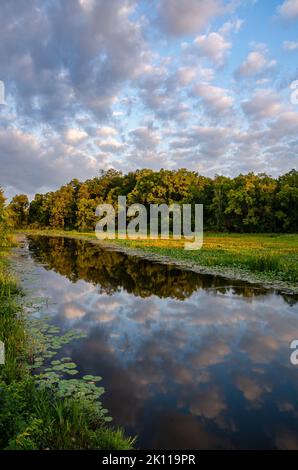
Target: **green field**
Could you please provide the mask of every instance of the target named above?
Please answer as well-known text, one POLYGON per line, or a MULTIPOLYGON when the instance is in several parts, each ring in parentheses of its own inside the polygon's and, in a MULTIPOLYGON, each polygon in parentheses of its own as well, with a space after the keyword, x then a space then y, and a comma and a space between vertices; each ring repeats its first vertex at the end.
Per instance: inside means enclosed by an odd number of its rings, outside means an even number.
MULTIPOLYGON (((215 233, 204 233, 203 249, 190 251, 184 249, 184 240, 110 240, 99 242, 108 245, 117 246, 123 250, 139 256, 153 256, 161 261, 172 262, 192 268, 197 271, 201 270, 224 275, 228 277, 269 284, 273 286, 287 288, 293 291, 297 291, 298 277, 298 234, 237 234, 215 233)), ((38 231, 28 231, 27 233, 48 235, 63 236, 93 240, 97 240, 94 233, 86 233, 71 231, 67 232, 59 231, 38 231)))

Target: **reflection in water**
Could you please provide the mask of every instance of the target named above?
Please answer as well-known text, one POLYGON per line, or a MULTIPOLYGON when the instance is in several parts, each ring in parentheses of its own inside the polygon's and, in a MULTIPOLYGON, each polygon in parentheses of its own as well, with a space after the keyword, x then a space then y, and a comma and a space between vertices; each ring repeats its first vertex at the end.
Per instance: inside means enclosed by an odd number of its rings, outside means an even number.
MULTIPOLYGON (((33 258, 46 264, 46 269, 53 269, 73 282, 82 279, 100 287, 101 292, 112 294, 121 288, 135 296, 148 297, 155 295, 164 298, 172 298, 183 300, 189 297, 199 289, 214 289, 219 293, 225 294, 229 292, 247 297, 252 297, 266 294, 268 290, 260 287, 256 288, 242 281, 234 281, 231 288, 231 282, 222 277, 207 275, 202 276, 187 270, 180 270, 173 266, 162 265, 123 254, 119 252, 106 250, 97 245, 84 241, 65 238, 31 237, 29 239, 30 252, 33 258)), ((284 295, 285 300, 291 303, 295 303, 295 297, 284 295)))
POLYGON ((289 342, 298 336, 297 299, 236 282, 210 276, 205 276, 164 266, 103 249, 91 243, 60 238, 29 237, 29 250, 37 275, 37 287, 54 301, 43 313, 52 315, 53 322, 64 329, 74 327, 86 330, 88 338, 66 345, 63 355, 72 355, 82 374, 103 375, 106 391, 105 402, 116 424, 125 427, 128 433, 138 436, 138 446, 149 449, 168 448, 216 449, 221 448, 298 448, 297 404, 298 370, 289 361, 289 342))

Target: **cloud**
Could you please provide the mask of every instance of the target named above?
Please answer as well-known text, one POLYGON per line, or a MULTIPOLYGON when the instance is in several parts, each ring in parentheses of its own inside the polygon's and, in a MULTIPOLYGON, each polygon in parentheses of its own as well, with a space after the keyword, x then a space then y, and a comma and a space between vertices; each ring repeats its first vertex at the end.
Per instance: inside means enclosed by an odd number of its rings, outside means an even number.
POLYGON ((206 84, 199 84, 194 87, 193 92, 195 95, 200 97, 206 109, 212 112, 221 113, 226 111, 232 107, 234 103, 233 98, 229 95, 227 90, 222 88, 206 84))
POLYGON ((245 60, 235 72, 235 77, 239 79, 249 78, 265 74, 267 73, 275 67, 277 63, 276 60, 272 60, 268 59, 264 53, 260 51, 254 51, 248 54, 245 60))
POLYGON ((256 91, 252 98, 248 100, 242 102, 241 106, 246 115, 250 118, 257 119, 265 119, 276 118, 283 109, 280 96, 275 92, 269 89, 261 89, 256 91))
POLYGON ((212 32, 206 35, 198 36, 194 41, 195 50, 197 55, 208 59, 217 65, 223 65, 228 51, 231 49, 232 44, 222 35, 216 32, 212 32))
POLYGON ((87 2, 75 0, 71 2, 41 2, 34 0, 17 2, 4 0, 1 7, 5 20, 1 33, 0 52, 0 59, 3 64, 3 79, 10 85, 14 85, 18 100, 19 113, 23 112, 35 119, 43 120, 60 127, 67 119, 72 119, 79 109, 91 113, 100 119, 108 117, 115 102, 119 91, 126 81, 133 79, 144 57, 145 46, 139 24, 130 19, 134 4, 133 0, 122 0, 87 2))
POLYGON ((160 24, 166 33, 175 36, 187 35, 199 32, 215 18, 224 14, 227 10, 227 8, 221 0, 210 0, 206 2, 195 0, 184 0, 183 2, 180 0, 160 0, 159 14, 160 16, 160 24))
POLYGON ((215 75, 215 71, 210 68, 206 68, 199 66, 187 66, 179 68, 177 72, 176 78, 178 82, 181 86, 186 86, 193 82, 198 80, 207 81, 207 82, 212 81, 215 75))
POLYGON ((282 19, 289 20, 294 20, 298 19, 298 0, 286 0, 277 8, 278 13, 282 19))
POLYGON ((65 138, 67 142, 71 144, 75 144, 80 142, 84 140, 88 137, 88 134, 83 130, 75 128, 69 128, 65 133, 65 138))
POLYGON ((132 139, 133 143, 137 149, 152 149, 156 147, 160 142, 160 137, 157 131, 154 130, 147 127, 142 127, 134 130, 130 132, 130 135, 132 139))
POLYGON ((92 176, 104 166, 105 161, 100 156, 98 160, 82 150, 61 141, 62 140, 53 134, 47 136, 47 140, 44 143, 33 134, 17 129, 9 128, 0 130, 1 179, 1 185, 3 184, 17 191, 25 192, 31 195, 37 192, 46 191, 58 187, 73 178, 84 179, 92 176))
POLYGON ((218 31, 213 31, 196 36, 192 42, 193 43, 183 43, 182 46, 183 53, 190 63, 191 62, 197 61, 198 56, 200 58, 206 59, 218 68, 223 66, 229 53, 232 48, 232 43, 230 39, 231 34, 239 32, 244 20, 237 19, 236 20, 225 22, 218 31))
POLYGON ((35 136, 16 129, 0 129, 0 144, 1 166, 1 182, 11 187, 15 187, 24 192, 35 192, 42 187, 47 187, 52 185, 56 185, 57 177, 54 162, 44 159, 42 149, 35 136))
POLYGON ((115 139, 110 137, 110 138, 104 140, 100 140, 96 141, 97 145, 99 146, 101 150, 105 152, 109 152, 114 153, 122 151, 126 148, 126 145, 123 143, 115 139))
POLYGON ((225 22, 222 26, 219 31, 219 33, 225 36, 232 33, 238 33, 240 30, 244 22, 244 20, 240 19, 235 19, 237 20, 225 22))
POLYGON ((99 128, 98 128, 96 132, 97 135, 101 137, 116 136, 118 135, 118 131, 116 128, 109 126, 103 126, 99 128))
POLYGON ((298 49, 298 42, 292 41, 284 41, 283 44, 283 48, 286 50, 290 51, 294 51, 298 49))
POLYGON ((297 138, 298 120, 298 112, 292 111, 286 111, 281 113, 273 123, 272 122, 270 136, 277 142, 282 139, 286 139, 290 137, 297 138))
MULTIPOLYGON (((0 33, 1 80, 5 83, 6 106, 0 106, 0 134, 1 184, 15 192, 33 192, 54 189, 75 177, 81 180, 95 176, 99 170, 110 166, 126 172, 143 166, 158 169, 162 166, 171 169, 183 166, 212 176, 216 172, 234 175, 239 171, 269 171, 276 175, 293 168, 297 141, 297 110, 289 103, 289 96, 281 86, 275 61, 265 46, 259 44, 260 38, 256 30, 252 51, 239 66, 239 56, 246 53, 247 29, 253 28, 253 22, 247 10, 248 1, 213 0, 206 2, 195 0, 162 0, 148 3, 137 0, 74 0, 70 2, 59 0, 44 2, 40 0, 1 0, 1 14, 5 18, 0 33), (240 5, 242 20, 233 14, 240 5), (239 42, 233 44, 232 34, 239 34, 239 42), (263 91, 253 88, 254 81, 263 91), (244 22, 246 31, 240 30, 244 22), (238 79, 251 79, 244 82, 238 79)), ((279 60, 281 69, 285 64, 290 75, 282 81, 288 85, 298 72, 290 69, 290 54, 284 54, 279 60)), ((285 51, 296 51, 298 45, 284 36, 281 40, 285 51)), ((266 10, 260 11, 266 28, 266 10)), ((258 14, 256 2, 253 11, 258 14)))

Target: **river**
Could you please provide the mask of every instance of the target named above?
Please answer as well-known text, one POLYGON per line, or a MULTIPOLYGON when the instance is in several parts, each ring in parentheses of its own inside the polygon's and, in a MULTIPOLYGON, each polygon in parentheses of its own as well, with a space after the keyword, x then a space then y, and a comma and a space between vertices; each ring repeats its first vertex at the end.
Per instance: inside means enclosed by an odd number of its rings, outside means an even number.
POLYGON ((71 356, 78 366, 80 375, 90 374, 103 376, 102 384, 106 390, 103 400, 113 419, 114 425, 123 427, 128 435, 137 436, 136 447, 150 449, 249 449, 298 448, 298 367, 290 363, 290 342, 298 337, 298 298, 259 286, 208 275, 201 275, 169 265, 163 265, 106 249, 89 242, 64 238, 29 236, 14 253, 15 268, 21 277, 24 288, 33 296, 49 299, 38 308, 38 315, 50 317, 51 324, 59 327, 63 333, 72 327, 84 331, 87 336, 65 346, 61 354, 71 356))

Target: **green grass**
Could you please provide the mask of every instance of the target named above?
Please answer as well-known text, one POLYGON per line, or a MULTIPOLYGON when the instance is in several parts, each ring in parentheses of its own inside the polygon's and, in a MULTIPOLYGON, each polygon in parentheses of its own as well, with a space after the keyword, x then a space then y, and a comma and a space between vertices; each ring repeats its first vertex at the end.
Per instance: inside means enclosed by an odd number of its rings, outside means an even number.
POLYGON ((135 248, 142 249, 154 253, 166 256, 179 261, 184 261, 199 266, 214 268, 219 268, 224 271, 225 268, 238 271, 241 278, 241 272, 250 273, 259 276, 262 280, 282 281, 294 286, 298 280, 298 235, 280 235, 272 236, 265 234, 261 235, 235 234, 205 234, 203 247, 201 250, 191 251, 184 250, 182 242, 178 241, 125 241, 117 242, 135 248))
POLYGON ((102 424, 100 416, 96 413, 91 403, 79 402, 70 398, 61 400, 47 390, 37 389, 33 379, 28 379, 12 383, 7 386, 2 401, 4 405, 0 412, 0 437, 1 448, 12 450, 20 449, 25 450, 45 449, 58 450, 98 449, 103 450, 131 450, 134 440, 126 438, 121 430, 115 430, 102 424))
POLYGON ((90 449, 113 450, 127 450, 132 449, 134 440, 125 437, 122 431, 107 425, 99 406, 95 402, 82 398, 61 397, 57 394, 54 386, 41 387, 37 376, 32 376, 28 367, 34 341, 30 334, 24 314, 22 302, 22 293, 16 281, 10 273, 7 253, 0 252, 0 339, 5 345, 5 364, 0 366, 0 449, 28 450, 37 449, 90 449))
POLYGON ((7 264, 4 260, 0 258, 0 340, 4 342, 6 350, 5 351, 5 364, 0 366, 0 375, 1 379, 8 383, 19 378, 22 374, 22 366, 25 353, 24 347, 26 339, 26 335, 22 316, 20 315, 21 311, 19 304, 16 300, 19 290, 15 281, 8 271, 7 264))
MULTIPOLYGON (((282 282, 292 289, 297 289, 298 275, 298 234, 237 234, 215 233, 205 233, 203 246, 201 250, 188 251, 184 249, 184 240, 107 240, 108 244, 120 245, 126 249, 140 250, 146 253, 151 253, 193 266, 214 269, 225 274, 231 274, 236 278, 246 278, 255 281, 277 283, 282 282)), ((49 230, 47 231, 31 231, 31 233, 73 237, 96 240, 95 233, 83 233, 72 231, 66 232, 49 230)))

